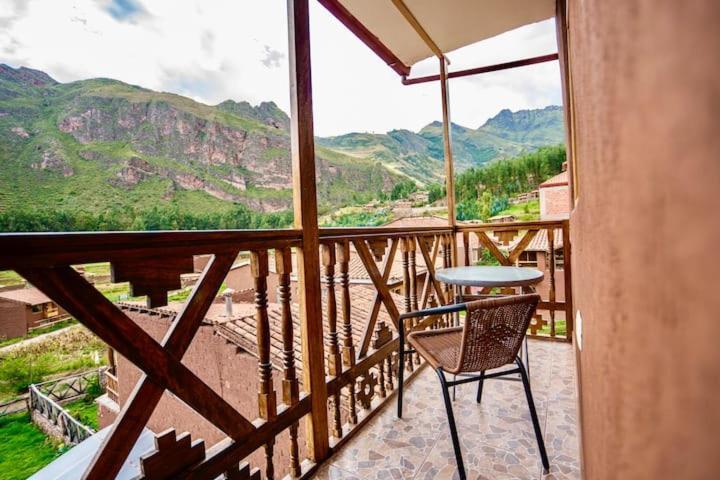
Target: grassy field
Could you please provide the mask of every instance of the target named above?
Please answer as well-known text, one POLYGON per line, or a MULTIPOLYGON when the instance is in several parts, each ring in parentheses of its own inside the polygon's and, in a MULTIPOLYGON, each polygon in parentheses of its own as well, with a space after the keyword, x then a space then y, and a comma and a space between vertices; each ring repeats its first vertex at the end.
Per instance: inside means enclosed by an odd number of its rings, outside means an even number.
POLYGON ((23 480, 39 470, 64 452, 66 448, 59 442, 54 442, 50 440, 30 421, 29 414, 23 413, 0 417, 0 477, 4 480, 23 480))
POLYGON ((98 405, 94 402, 95 397, 89 395, 85 398, 68 403, 63 406, 70 415, 81 423, 97 431, 99 427, 98 416, 98 405))
POLYGON ((498 215, 512 215, 516 217, 517 221, 528 221, 539 220, 540 216, 540 211, 539 200, 530 200, 532 201, 512 205, 507 209, 497 214, 498 215))
POLYGON ((79 325, 67 329, 66 333, 28 345, 19 347, 11 351, 0 355, 0 401, 11 399, 25 392, 30 384, 39 382, 106 364, 105 344, 83 327, 79 325))
POLYGON ((18 284, 22 284, 24 280, 16 273, 11 270, 6 271, 0 271, 0 286, 14 285, 18 284))

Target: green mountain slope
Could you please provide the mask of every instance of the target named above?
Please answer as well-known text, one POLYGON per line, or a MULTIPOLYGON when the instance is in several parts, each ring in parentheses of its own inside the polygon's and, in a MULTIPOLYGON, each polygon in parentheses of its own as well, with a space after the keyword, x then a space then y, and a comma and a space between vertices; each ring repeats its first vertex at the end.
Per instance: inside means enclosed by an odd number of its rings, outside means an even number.
MULTIPOLYGON (((140 210, 156 207, 176 207, 193 214, 228 211, 238 202, 257 212, 283 211, 291 207, 290 145, 287 116, 272 101, 253 107, 245 102, 226 101, 217 106, 208 106, 178 95, 158 92, 108 79, 96 79, 60 84, 41 71, 0 66, 0 209, 48 208, 95 214, 132 208, 140 210)), ((321 203, 327 207, 363 201, 390 189, 398 177, 375 160, 353 157, 321 147, 317 148, 318 190, 321 203)))
MULTIPOLYGON (((504 110, 477 129, 471 129, 452 123, 453 152, 458 172, 496 159, 512 157, 543 146, 564 143, 562 108, 557 106, 549 106, 543 109, 513 112, 504 110)), ((432 122, 416 133, 405 130, 396 130, 383 134, 352 133, 334 137, 317 139, 323 145, 357 157, 368 157, 382 162, 387 167, 423 182, 439 180, 443 174, 443 156, 442 123, 432 122)))

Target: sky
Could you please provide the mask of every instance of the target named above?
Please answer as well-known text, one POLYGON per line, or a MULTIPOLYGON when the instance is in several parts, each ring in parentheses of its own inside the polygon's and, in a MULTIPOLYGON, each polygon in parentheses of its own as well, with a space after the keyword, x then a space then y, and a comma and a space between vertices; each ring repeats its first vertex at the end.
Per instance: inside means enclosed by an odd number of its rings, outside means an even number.
MULTIPOLYGON (((43 70, 62 83, 101 76, 156 90, 181 94, 211 105, 230 99, 255 103, 272 100, 289 113, 286 2, 282 0, 0 0, 0 63, 43 70)), ((318 3, 311 0, 311 38, 316 136, 330 136, 356 131, 383 132, 402 128, 416 131, 440 117, 440 87, 437 82, 403 87, 400 77, 318 3)), ((562 102, 558 62, 451 80, 450 90, 452 122, 475 129, 504 108, 515 110, 541 107, 562 102)), ((450 71, 556 52, 554 21, 549 19, 450 53, 450 71)), ((413 67, 412 76, 437 72, 437 60, 431 59, 413 67)))

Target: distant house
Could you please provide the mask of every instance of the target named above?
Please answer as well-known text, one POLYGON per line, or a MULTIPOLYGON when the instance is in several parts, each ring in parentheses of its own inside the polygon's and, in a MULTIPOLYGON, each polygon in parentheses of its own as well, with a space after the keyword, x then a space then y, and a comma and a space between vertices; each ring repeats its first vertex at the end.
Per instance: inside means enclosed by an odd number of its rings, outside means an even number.
POLYGON ((37 288, 32 287, 0 292, 0 338, 12 338, 26 335, 31 330, 67 318, 68 314, 37 288))
POLYGON ((568 219, 570 211, 570 202, 568 176, 567 170, 565 170, 540 184, 539 188, 540 212, 541 220, 553 220, 568 219))

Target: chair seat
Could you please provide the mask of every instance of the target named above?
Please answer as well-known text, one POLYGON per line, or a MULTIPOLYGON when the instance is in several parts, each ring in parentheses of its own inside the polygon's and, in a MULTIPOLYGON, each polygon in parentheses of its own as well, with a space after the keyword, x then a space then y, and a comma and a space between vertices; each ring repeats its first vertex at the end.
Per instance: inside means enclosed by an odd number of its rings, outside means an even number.
POLYGON ((446 371, 452 371, 457 367, 462 343, 463 326, 442 329, 413 332, 408 335, 408 342, 431 364, 434 369, 441 368, 446 371))

